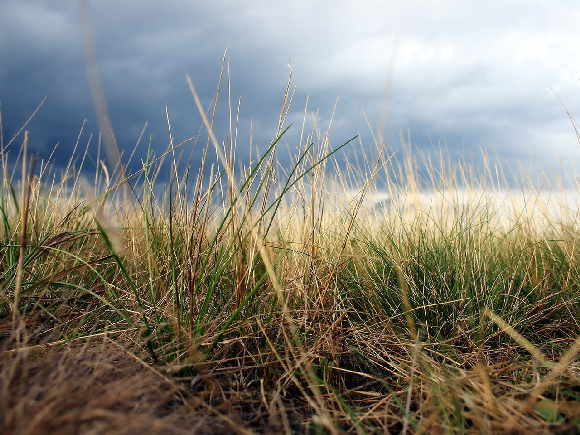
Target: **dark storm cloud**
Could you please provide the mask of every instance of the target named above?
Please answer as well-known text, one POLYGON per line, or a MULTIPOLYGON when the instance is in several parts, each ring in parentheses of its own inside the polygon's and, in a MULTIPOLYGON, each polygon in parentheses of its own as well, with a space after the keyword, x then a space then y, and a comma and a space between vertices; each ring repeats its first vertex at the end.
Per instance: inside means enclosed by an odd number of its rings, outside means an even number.
MULTIPOLYGON (((93 4, 92 15, 99 66, 113 128, 119 144, 125 156, 131 152, 146 122, 150 123, 145 134, 146 140, 151 134, 158 155, 166 149, 169 141, 165 110, 167 104, 176 144, 198 134, 201 121, 183 73, 190 74, 204 105, 209 105, 217 88, 224 50, 236 33, 225 32, 208 12, 192 7, 186 2, 168 7, 127 1, 120 5, 116 2, 101 2, 93 4)), ((4 35, 0 49, 2 54, 0 98, 2 102, 4 133, 6 142, 16 133, 44 97, 49 97, 27 128, 31 131, 30 149, 46 157, 56 143, 60 142, 57 157, 57 163, 66 164, 84 120, 88 118, 83 139, 97 129, 90 97, 76 3, 33 2, 8 2, 4 3, 0 26, 4 35)), ((261 53, 249 50, 230 56, 233 91, 253 94, 261 102, 253 107, 243 102, 244 120, 252 113, 258 114, 254 140, 262 140, 264 150, 275 133, 277 119, 286 81, 284 67, 277 79, 273 78, 267 59, 259 59, 261 53), (273 122, 269 129, 262 125, 265 120, 273 122)), ((227 78, 222 86, 216 128, 217 138, 224 141, 229 133, 229 110, 227 106, 227 78)), ((141 145, 139 156, 143 157, 145 146, 141 145)), ((240 134, 249 133, 249 124, 240 134)), ((232 102, 238 104, 235 93, 232 102)))
MULTIPOLYGON (((241 95, 238 148, 242 160, 248 154, 251 118, 254 145, 264 151, 275 134, 291 58, 295 79, 301 79, 287 123, 294 124, 281 149, 282 163, 286 145, 292 151, 297 146, 307 93, 310 97, 306 124, 313 126, 312 112, 318 113, 317 123, 324 132, 328 126, 338 97, 329 137, 335 147, 359 133, 367 150, 376 148, 366 120, 375 131, 382 112, 387 74, 394 61, 393 87, 388 103, 388 119, 382 135, 410 128, 412 142, 429 153, 441 144, 454 157, 480 158, 480 147, 512 162, 534 156, 542 163, 565 156, 574 161, 580 149, 566 113, 549 87, 557 91, 573 114, 580 112, 580 64, 576 55, 580 8, 565 1, 528 3, 515 0, 497 2, 415 1, 401 2, 365 1, 296 1, 285 7, 270 1, 165 2, 100 0, 91 4, 96 50, 111 121, 120 147, 129 156, 146 122, 145 138, 136 159, 143 158, 150 134, 157 156, 166 149, 169 141, 165 116, 166 103, 176 144, 198 133, 201 122, 183 73, 189 73, 204 105, 208 107, 216 91, 223 53, 227 45, 234 113, 241 95)), ((84 119, 88 120, 80 143, 85 145, 90 133, 97 133, 88 83, 76 2, 2 0, 0 6, 0 92, 5 143, 13 136, 44 97, 46 102, 29 126, 32 148, 46 157, 56 142, 60 142, 56 163, 66 164, 84 119)), ((222 85, 216 125, 218 141, 230 136, 227 78, 222 85)), ((394 138, 389 145, 393 149, 400 147, 400 139, 394 138)), ((192 143, 182 147, 186 156, 190 154, 192 143)))

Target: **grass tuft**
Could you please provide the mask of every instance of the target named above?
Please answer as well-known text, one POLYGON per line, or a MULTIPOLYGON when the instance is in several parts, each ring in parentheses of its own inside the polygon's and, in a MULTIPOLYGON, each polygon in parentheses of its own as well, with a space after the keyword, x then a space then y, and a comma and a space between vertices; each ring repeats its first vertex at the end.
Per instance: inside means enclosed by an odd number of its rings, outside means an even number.
POLYGON ((59 179, 44 161, 37 176, 27 152, 27 131, 20 152, 22 177, 7 173, 11 141, 1 155, 4 176, 0 190, 0 432, 7 434, 82 433, 580 433, 580 279, 578 190, 558 188, 546 179, 541 190, 531 184, 509 185, 501 167, 492 167, 486 155, 483 173, 465 163, 414 155, 403 137, 401 151, 391 153, 392 140, 378 145, 373 160, 361 151, 361 161, 340 161, 355 137, 334 148, 326 131, 302 132, 289 168, 278 167, 277 157, 291 127, 284 124, 293 98, 291 77, 287 86, 276 136, 262 155, 255 155, 244 165, 236 163, 237 129, 220 144, 213 129, 226 58, 217 93, 209 108, 203 108, 191 79, 187 78, 207 135, 201 161, 180 162, 176 152, 183 144, 173 144, 169 114, 170 148, 156 159, 151 138, 142 168, 124 180, 111 180, 109 168, 86 149, 78 167, 70 163, 59 179), (94 162, 95 186, 83 182, 84 162, 94 162), (159 180, 166 156, 171 167, 165 186, 159 180))

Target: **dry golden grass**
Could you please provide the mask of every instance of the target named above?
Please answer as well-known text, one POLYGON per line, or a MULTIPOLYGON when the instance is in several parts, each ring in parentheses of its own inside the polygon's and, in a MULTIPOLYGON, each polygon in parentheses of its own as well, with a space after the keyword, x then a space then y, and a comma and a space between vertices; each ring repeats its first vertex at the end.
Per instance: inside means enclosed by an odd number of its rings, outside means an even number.
POLYGON ((578 192, 548 185, 549 197, 531 184, 510 186, 489 163, 481 175, 463 162, 422 165, 423 179, 407 145, 394 159, 381 145, 374 160, 338 165, 327 134, 303 133, 291 168, 278 169, 274 152, 285 131, 283 123, 291 97, 289 84, 280 118, 279 135, 262 157, 256 157, 237 174, 231 137, 221 147, 197 98, 208 134, 204 155, 217 152, 221 159, 212 169, 204 158, 195 177, 177 171, 180 162, 172 160, 171 178, 164 191, 155 185, 162 163, 150 156, 130 182, 133 190, 120 190, 104 164, 97 167, 94 187, 82 182, 81 168, 69 167, 59 183, 46 172, 46 162, 36 174, 26 161, 19 181, 7 172, 11 142, 1 155, 4 176, 0 200, 0 341, 0 432, 5 434, 94 433, 578 433, 580 425, 580 370, 579 359, 580 278, 578 192))

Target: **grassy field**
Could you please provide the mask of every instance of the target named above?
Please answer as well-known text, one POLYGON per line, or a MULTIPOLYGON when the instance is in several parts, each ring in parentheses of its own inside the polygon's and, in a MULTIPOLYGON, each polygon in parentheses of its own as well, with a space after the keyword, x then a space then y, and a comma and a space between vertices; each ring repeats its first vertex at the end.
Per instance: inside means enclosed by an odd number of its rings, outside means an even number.
MULTIPOLYGON (((284 117, 291 96, 287 91, 276 141, 260 157, 255 153, 248 167, 239 167, 231 139, 220 144, 208 133, 211 116, 199 141, 209 155, 219 155, 219 164, 192 161, 179 173, 176 149, 157 160, 151 154, 128 183, 117 184, 112 171, 82 148, 62 173, 51 171, 51 162, 30 160, 23 135, 2 150, 3 179, 0 194, 0 432, 4 434, 140 433, 580 433, 580 272, 578 190, 544 182, 508 185, 501 168, 488 163, 481 172, 464 162, 451 162, 443 155, 438 161, 414 154, 404 140, 393 138, 384 149, 380 137, 373 156, 363 156, 357 139, 332 148, 324 131, 303 132, 301 143, 291 144, 293 167, 278 167, 275 148, 285 141, 284 117), (343 149, 360 149, 358 162, 343 162, 343 149), (162 182, 161 160, 173 164, 168 183, 162 182), (81 176, 90 165, 95 169, 91 182, 81 176), (395 140, 404 144, 393 158, 390 153, 395 140)), ((567 185, 578 186, 572 173, 567 185)))

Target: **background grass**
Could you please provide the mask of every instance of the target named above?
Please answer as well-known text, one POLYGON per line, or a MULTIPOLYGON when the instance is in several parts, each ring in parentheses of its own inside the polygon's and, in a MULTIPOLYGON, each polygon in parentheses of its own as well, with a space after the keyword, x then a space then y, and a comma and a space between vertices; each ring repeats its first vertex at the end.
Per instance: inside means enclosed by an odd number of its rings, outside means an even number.
MULTIPOLYGON (((121 181, 86 149, 73 157, 63 174, 52 173, 50 162, 27 161, 27 135, 17 159, 14 140, 2 149, 3 180, 0 193, 0 329, 2 348, 0 363, 0 425, 2 433, 275 433, 522 433, 526 432, 577 433, 580 427, 579 336, 580 295, 577 190, 558 188, 547 181, 509 186, 499 166, 478 172, 466 163, 415 157, 406 143, 394 158, 378 140, 376 156, 338 164, 343 150, 330 144, 327 133, 303 131, 290 168, 277 167, 278 145, 284 141, 284 120, 292 98, 288 84, 277 134, 268 149, 241 168, 235 160, 236 136, 219 144, 198 99, 207 134, 203 162, 188 161, 180 174, 179 144, 157 158, 150 152, 140 171, 121 181), (95 181, 83 179, 83 166, 94 164, 95 181), (160 183, 165 158, 172 163, 167 183, 160 183), (207 157, 216 153, 220 159, 212 165, 207 157), (7 169, 21 165, 20 177, 7 169)), ((356 138, 342 146, 357 147, 356 138)), ((577 186, 574 174, 568 185, 577 186)))

